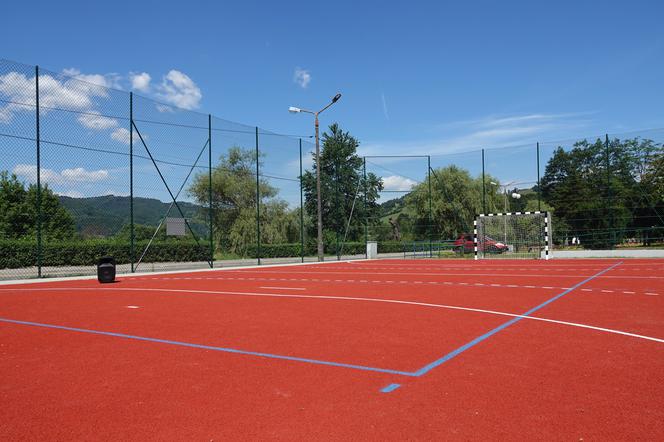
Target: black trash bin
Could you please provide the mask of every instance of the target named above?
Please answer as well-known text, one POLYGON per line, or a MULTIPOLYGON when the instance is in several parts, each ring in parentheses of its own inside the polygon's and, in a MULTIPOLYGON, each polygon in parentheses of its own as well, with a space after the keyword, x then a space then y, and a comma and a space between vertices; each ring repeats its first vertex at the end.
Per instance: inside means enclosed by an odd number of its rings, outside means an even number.
POLYGON ((97 266, 98 281, 101 283, 110 283, 114 282, 116 273, 116 266, 115 259, 110 256, 106 256, 99 259, 97 266))

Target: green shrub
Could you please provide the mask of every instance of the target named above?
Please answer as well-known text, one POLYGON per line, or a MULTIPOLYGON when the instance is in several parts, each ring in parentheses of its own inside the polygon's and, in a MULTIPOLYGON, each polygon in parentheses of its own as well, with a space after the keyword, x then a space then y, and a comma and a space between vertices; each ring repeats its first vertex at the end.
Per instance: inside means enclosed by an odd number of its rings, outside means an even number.
POLYGON ((378 242, 378 253, 403 253, 406 246, 405 243, 399 242, 378 242))
MULTIPOLYGON (((285 244, 262 244, 260 248, 262 258, 292 257, 297 257, 301 256, 301 247, 300 243, 287 243, 285 244)), ((249 257, 254 259, 258 257, 258 250, 257 245, 253 244, 248 246, 247 253, 249 257)), ((305 253, 308 254, 309 250, 305 247, 305 253)))
MULTIPOLYGON (((103 256, 113 256, 118 264, 131 263, 130 244, 113 240, 97 239, 95 240, 44 242, 42 248, 42 266, 78 266, 95 265, 98 259, 103 256)), ((209 246, 204 243, 197 245, 195 241, 167 240, 152 243, 142 261, 147 262, 175 262, 206 261, 209 257, 209 246)), ((32 241, 0 240, 0 268, 16 268, 29 267, 37 265, 37 244, 32 241)), ((147 245, 148 241, 140 241, 135 244, 135 259, 138 259, 147 245)))

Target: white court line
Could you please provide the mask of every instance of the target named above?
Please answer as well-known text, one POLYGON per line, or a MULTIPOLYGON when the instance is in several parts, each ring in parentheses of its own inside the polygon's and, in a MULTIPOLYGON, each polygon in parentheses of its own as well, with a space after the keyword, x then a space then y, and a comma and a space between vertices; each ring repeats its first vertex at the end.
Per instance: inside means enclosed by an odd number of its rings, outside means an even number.
MULTIPOLYGON (((507 277, 518 277, 522 278, 527 277, 564 278, 570 278, 589 277, 593 275, 577 275, 539 274, 511 274, 489 273, 430 273, 408 272, 369 272, 354 272, 365 275, 383 275, 390 276, 397 275, 450 276, 461 276, 465 277, 480 276, 507 277)), ((261 274, 327 274, 331 275, 338 274, 343 274, 347 276, 348 272, 334 271, 318 272, 320 271, 293 271, 289 270, 285 272, 262 271, 261 274)), ((604 278, 621 279, 664 279, 664 277, 652 276, 611 276, 601 275, 594 279, 604 278)), ((241 273, 249 273, 246 271, 241 271, 241 273)))
POLYGON ((265 289, 270 289, 289 290, 306 290, 306 288, 290 287, 277 287, 263 286, 258 288, 265 289))
MULTIPOLYGON (((113 291, 117 292, 128 291, 148 292, 210 294, 257 297, 293 298, 350 301, 374 302, 437 308, 480 313, 539 321, 564 325, 632 337, 660 343, 664 343, 664 339, 617 330, 577 323, 532 316, 527 316, 505 312, 465 307, 400 300, 390 299, 318 295, 305 295, 270 293, 196 290, 157 288, 117 288, 95 287, 93 291, 113 291)), ((64 287, 58 288, 41 288, 23 287, 19 289, 12 289, 0 288, 1 291, 90 291, 90 288, 75 287, 69 288, 64 287)))
MULTIPOLYGON (((503 284, 495 284, 476 282, 477 283, 457 282, 429 281, 423 281, 409 280, 407 281, 395 281, 401 285, 408 284, 451 285, 466 286, 489 287, 500 287, 521 288, 555 290, 555 289, 566 290, 570 288, 568 287, 537 286, 531 285, 503 284)), ((251 278, 257 281, 294 281, 305 282, 318 281, 317 279, 295 278, 251 278)), ((620 293, 631 294, 635 294, 636 292, 626 290, 618 288, 609 290, 582 288, 581 291, 588 292, 620 293)), ((371 281, 364 279, 358 280, 350 279, 340 281, 346 283, 370 283, 382 284, 387 281, 371 281)), ((207 278, 205 279, 222 281, 231 280, 239 280, 243 281, 248 278, 216 277, 218 278, 207 278)), ((142 278, 151 280, 168 281, 181 278, 142 278)), ((325 279, 326 282, 334 282, 339 280, 331 280, 325 279)), ((659 295, 653 292, 648 292, 655 297, 659 295)), ((131 281, 142 279, 129 279, 131 281)))
MULTIPOLYGON (((553 290, 556 289, 566 290, 571 287, 562 287, 542 286, 506 284, 486 283, 447 282, 439 281, 422 281, 404 280, 402 281, 395 281, 400 284, 411 284, 448 285, 490 287, 529 288, 537 288, 553 290)), ((293 278, 252 278, 258 281, 295 281, 304 282, 319 281, 316 279, 293 278)), ((580 291, 589 292, 598 292, 611 293, 618 292, 628 294, 635 294, 636 292, 630 291, 626 291, 619 289, 607 290, 583 288, 580 291)), ((355 280, 349 279, 341 282, 350 283, 383 283, 387 282, 375 280, 371 281, 367 280, 355 280)), ((205 278, 209 280, 233 280, 246 280, 246 278, 219 277, 215 278, 205 278)), ((168 281, 180 278, 144 278, 146 279, 168 281)), ((651 295, 657 296, 657 293, 650 292, 651 295)), ((333 282, 330 280, 322 280, 328 282, 333 282)))

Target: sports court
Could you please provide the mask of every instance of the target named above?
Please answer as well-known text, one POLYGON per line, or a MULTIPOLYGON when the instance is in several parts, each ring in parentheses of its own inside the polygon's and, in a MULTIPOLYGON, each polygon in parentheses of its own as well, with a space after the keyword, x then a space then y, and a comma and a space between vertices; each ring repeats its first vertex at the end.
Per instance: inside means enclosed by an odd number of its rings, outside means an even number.
POLYGON ((658 440, 664 437, 664 259, 494 260, 490 261, 381 259, 121 276, 112 284, 99 284, 96 279, 74 279, 0 285, 0 373, 2 378, 1 439, 212 440, 275 439, 436 440, 455 439, 658 440))

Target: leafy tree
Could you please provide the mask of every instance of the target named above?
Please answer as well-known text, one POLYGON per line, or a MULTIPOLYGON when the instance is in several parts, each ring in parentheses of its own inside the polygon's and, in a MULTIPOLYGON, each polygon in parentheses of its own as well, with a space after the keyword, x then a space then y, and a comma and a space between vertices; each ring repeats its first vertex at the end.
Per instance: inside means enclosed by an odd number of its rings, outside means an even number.
MULTIPOLYGON (((482 177, 472 178, 467 170, 453 165, 431 171, 431 177, 432 193, 431 197, 432 211, 431 233, 433 238, 444 239, 455 239, 463 233, 472 232, 475 216, 482 211, 482 177)), ((412 193, 407 197, 408 205, 412 213, 416 214, 415 231, 418 237, 422 239, 427 238, 429 233, 429 222, 428 211, 429 197, 428 180, 414 188, 412 193)), ((496 207, 501 203, 500 194, 496 193, 495 187, 486 185, 486 201, 488 211, 495 211, 496 207)), ((498 180, 487 175, 486 183, 498 180)))
POLYGON ((28 210, 25 206, 26 202, 26 191, 23 183, 19 182, 15 175, 9 177, 8 172, 4 171, 0 173, 0 237, 8 239, 17 239, 26 237, 34 224, 34 219, 31 218, 28 210))
POLYGON ((641 237, 643 245, 650 245, 651 241, 657 237, 662 238, 664 234, 664 151, 661 144, 657 144, 650 140, 631 139, 633 140, 625 140, 623 144, 630 157, 630 169, 633 179, 627 197, 627 204, 632 213, 632 221, 630 225, 630 237, 641 237))
POLYGON ((644 185, 644 190, 648 190, 652 198, 660 203, 664 201, 664 150, 660 149, 652 158, 651 161, 641 177, 644 185))
MULTIPOLYGON (((38 213, 37 206, 37 186, 31 183, 26 190, 24 183, 20 182, 14 174, 10 176, 6 170, 0 173, 0 238, 13 239, 21 239, 36 238, 38 213)), ((43 240, 61 240, 70 239, 75 236, 75 225, 71 214, 61 205, 57 196, 44 184, 41 189, 41 231, 43 240)))
MULTIPOLYGON (((220 249, 245 256, 250 246, 257 243, 256 219, 256 153, 251 150, 244 150, 239 147, 231 147, 226 155, 222 155, 218 164, 212 172, 212 195, 213 225, 216 237, 215 242, 220 249)), ((283 243, 293 239, 293 215, 289 215, 286 202, 277 199, 277 190, 261 177, 259 183, 261 214, 261 240, 265 243, 283 243)), ((207 172, 196 176, 188 191, 203 206, 207 207, 209 200, 209 184, 207 172)), ((206 209, 200 218, 204 218, 208 215, 206 209)))
MULTIPOLYGON (((143 241, 152 239, 157 226, 140 224, 134 224, 134 237, 135 241, 143 241)), ((191 234, 187 229, 186 236, 179 237, 168 237, 166 234, 166 226, 164 222, 154 238, 155 241, 163 241, 169 239, 174 239, 187 238, 187 240, 191 240, 192 238, 191 234)), ((120 230, 113 238, 123 242, 129 242, 130 238, 131 228, 130 224, 124 224, 120 230)))
POLYGON ((662 210, 662 201, 657 195, 650 173, 654 170, 653 166, 661 155, 661 146, 652 141, 637 138, 625 140, 613 139, 607 143, 599 139, 592 143, 585 140, 575 143, 573 149, 568 152, 559 147, 548 163, 542 181, 542 192, 546 201, 555 208, 557 226, 561 222, 570 229, 570 234, 581 238, 582 245, 595 248, 611 247, 627 236, 634 236, 644 230, 650 230, 655 225, 663 225, 662 210))
MULTIPOLYGON (((352 220, 359 220, 355 224, 364 224, 364 219, 369 219, 372 224, 378 223, 380 208, 377 202, 383 184, 381 178, 372 173, 368 173, 365 181, 363 174, 363 159, 357 155, 358 142, 356 138, 345 132, 336 123, 329 126, 329 132, 324 133, 319 165, 314 155, 313 170, 306 171, 301 179, 305 197, 305 211, 313 221, 310 234, 316 236, 317 203, 316 171, 321 170, 321 193, 323 226, 325 230, 325 243, 333 242, 337 234, 340 238, 344 233, 352 211, 352 220)), ((363 230, 358 228, 349 230, 348 241, 359 240, 363 230)))

